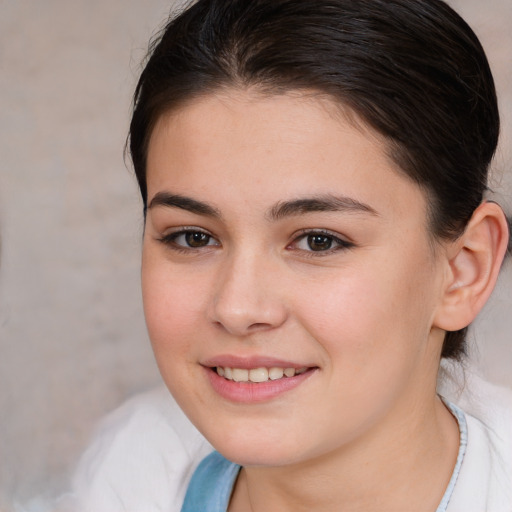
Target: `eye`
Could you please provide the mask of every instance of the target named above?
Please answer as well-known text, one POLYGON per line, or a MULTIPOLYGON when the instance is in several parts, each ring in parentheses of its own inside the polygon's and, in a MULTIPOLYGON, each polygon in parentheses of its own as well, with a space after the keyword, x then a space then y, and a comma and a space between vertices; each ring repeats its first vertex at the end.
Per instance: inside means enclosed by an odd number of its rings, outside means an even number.
POLYGON ((195 229, 183 229, 166 235, 160 239, 161 242, 177 250, 198 249, 210 246, 220 246, 219 242, 211 235, 203 231, 195 229))
POLYGON ((312 253, 330 253, 352 247, 354 244, 343 239, 329 232, 321 231, 310 231, 312 232, 307 232, 297 237, 289 247, 295 249, 312 253))
POLYGON ((212 241, 212 237, 202 232, 187 232, 178 236, 174 239, 175 243, 181 245, 185 245, 194 248, 203 247, 209 245, 212 241))
POLYGON ((313 251, 325 251, 331 249, 333 245, 334 241, 333 237, 327 235, 321 234, 311 234, 303 238, 306 243, 308 248, 313 251))

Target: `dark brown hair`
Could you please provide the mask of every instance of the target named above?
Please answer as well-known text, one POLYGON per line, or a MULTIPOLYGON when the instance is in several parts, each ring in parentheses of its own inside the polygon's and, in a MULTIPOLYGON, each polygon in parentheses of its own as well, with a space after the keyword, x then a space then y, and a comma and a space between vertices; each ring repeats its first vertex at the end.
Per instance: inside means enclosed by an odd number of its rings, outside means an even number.
MULTIPOLYGON (((488 168, 496 148, 499 131, 499 117, 494 83, 484 51, 473 31, 447 4, 440 0, 199 0, 171 20, 151 46, 149 58, 136 88, 129 141, 131 155, 145 207, 147 202, 146 175, 147 148, 154 125, 163 114, 189 101, 224 87, 255 87, 267 94, 277 94, 292 90, 312 90, 325 94, 356 115, 386 139, 390 155, 404 173, 425 190, 429 201, 430 230, 435 237, 449 240, 460 236, 486 191, 488 168)), ((466 329, 446 334, 442 357, 459 358, 464 352, 466 329)))

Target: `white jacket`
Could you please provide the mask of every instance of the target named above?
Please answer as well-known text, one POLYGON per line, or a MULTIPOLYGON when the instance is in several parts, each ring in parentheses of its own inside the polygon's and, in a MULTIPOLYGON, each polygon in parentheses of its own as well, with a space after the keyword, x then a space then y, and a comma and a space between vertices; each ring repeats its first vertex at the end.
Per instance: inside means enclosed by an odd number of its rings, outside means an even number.
MULTIPOLYGON (((63 509, 79 512, 179 512, 189 480, 200 461, 213 449, 183 414, 167 390, 163 387, 131 399, 104 420, 92 444, 85 454, 75 475, 72 495, 63 509)), ((442 367, 439 389, 439 393, 465 411, 468 430, 468 442, 462 466, 446 512, 512 512, 512 391, 492 385, 470 373, 463 374, 454 367, 448 371, 442 367)))

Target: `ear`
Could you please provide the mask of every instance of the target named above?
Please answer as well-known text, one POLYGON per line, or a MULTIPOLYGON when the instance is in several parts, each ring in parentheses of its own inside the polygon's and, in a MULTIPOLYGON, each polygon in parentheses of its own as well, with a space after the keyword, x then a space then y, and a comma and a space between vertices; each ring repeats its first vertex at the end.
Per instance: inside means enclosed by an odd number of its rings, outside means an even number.
POLYGON ((490 202, 484 202, 475 211, 462 236, 446 247, 447 267, 446 277, 442 291, 443 294, 434 318, 434 325, 446 331, 455 331, 468 326, 475 318, 489 297, 495 285, 507 247, 509 234, 507 220, 502 210, 497 204, 490 202))

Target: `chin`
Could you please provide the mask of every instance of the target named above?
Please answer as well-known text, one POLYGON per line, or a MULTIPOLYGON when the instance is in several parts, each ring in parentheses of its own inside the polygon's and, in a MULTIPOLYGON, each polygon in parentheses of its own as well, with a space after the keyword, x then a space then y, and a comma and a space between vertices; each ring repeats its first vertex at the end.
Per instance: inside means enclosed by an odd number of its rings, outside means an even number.
POLYGON ((243 467, 253 467, 257 466, 264 467, 273 467, 284 466, 296 463, 300 461, 296 452, 292 454, 288 453, 283 453, 281 450, 277 451, 274 446, 270 451, 260 449, 259 446, 242 446, 238 447, 234 446, 219 446, 217 449, 225 458, 243 467))
POLYGON ((207 431, 203 434, 218 452, 222 454, 225 458, 233 462, 242 466, 283 466, 299 462, 301 459, 300 455, 297 451, 298 447, 304 446, 304 442, 287 435, 286 443, 283 442, 284 435, 266 435, 261 432, 248 435, 245 431, 241 436, 232 431, 229 435, 224 431, 211 435, 207 431))

